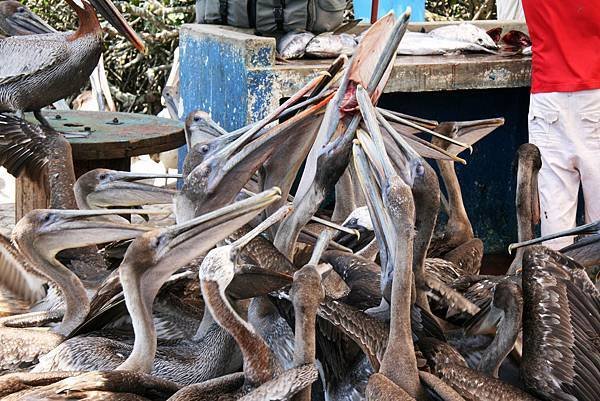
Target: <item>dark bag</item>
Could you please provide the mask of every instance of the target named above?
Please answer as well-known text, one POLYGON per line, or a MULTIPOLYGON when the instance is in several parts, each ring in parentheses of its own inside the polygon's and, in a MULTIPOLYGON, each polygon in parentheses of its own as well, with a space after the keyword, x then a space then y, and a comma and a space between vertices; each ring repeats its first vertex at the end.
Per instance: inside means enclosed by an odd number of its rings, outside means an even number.
POLYGON ((286 32, 296 30, 306 30, 317 33, 330 31, 339 26, 343 21, 344 10, 346 6, 346 0, 197 0, 196 7, 196 22, 201 23, 229 25, 246 28, 253 28, 260 33, 286 32))

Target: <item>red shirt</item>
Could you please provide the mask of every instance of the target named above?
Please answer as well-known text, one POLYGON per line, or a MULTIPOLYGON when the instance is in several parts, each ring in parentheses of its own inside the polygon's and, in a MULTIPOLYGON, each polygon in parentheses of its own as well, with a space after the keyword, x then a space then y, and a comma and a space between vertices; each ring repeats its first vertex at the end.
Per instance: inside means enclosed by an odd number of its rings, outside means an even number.
POLYGON ((532 82, 531 93, 556 92, 570 92, 600 88, 600 0, 522 0, 527 23, 532 42, 532 82))

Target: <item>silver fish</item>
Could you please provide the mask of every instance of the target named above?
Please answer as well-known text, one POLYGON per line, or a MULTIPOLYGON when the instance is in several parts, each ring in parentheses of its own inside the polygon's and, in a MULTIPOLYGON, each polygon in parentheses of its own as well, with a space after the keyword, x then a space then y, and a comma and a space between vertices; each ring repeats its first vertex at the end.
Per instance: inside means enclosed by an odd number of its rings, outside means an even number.
POLYGON ((477 44, 468 42, 446 39, 432 36, 426 33, 410 32, 406 32, 398 47, 397 54, 404 55, 439 55, 463 52, 484 52, 496 54, 495 52, 477 44))
POLYGON ((316 36, 309 32, 296 32, 288 32, 277 41, 277 51, 282 59, 295 59, 302 58, 305 52, 306 45, 316 36))
POLYGON ((449 40, 471 43, 493 50, 498 49, 497 45, 487 33, 486 31, 470 23, 464 22, 456 25, 449 25, 434 29, 428 33, 429 35, 436 38, 441 38, 449 40))
POLYGON ((343 54, 351 56, 357 44, 354 35, 344 33, 337 35, 328 32, 316 36, 310 41, 306 47, 306 55, 318 58, 333 58, 343 54))

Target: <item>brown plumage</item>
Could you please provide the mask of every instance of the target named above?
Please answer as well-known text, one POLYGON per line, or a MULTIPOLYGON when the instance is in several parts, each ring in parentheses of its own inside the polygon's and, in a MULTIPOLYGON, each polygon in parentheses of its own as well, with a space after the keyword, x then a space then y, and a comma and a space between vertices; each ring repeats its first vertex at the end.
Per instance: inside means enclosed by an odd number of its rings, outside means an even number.
POLYGON ((524 305, 523 328, 524 341, 522 367, 522 376, 527 387, 544 398, 550 400, 589 401, 596 400, 600 391, 600 343, 598 335, 600 331, 600 294, 588 277, 584 269, 571 259, 542 246, 532 246, 524 251, 523 281, 524 305))

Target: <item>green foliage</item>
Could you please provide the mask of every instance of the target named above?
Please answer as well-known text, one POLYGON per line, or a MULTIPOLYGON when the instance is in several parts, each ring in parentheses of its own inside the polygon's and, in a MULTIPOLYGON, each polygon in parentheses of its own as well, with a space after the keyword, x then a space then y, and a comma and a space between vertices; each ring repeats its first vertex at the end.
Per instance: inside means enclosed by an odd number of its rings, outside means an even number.
MULTIPOLYGON (((105 21, 101 21, 105 34, 105 67, 113 96, 120 111, 138 112, 156 114, 162 107, 160 103, 160 94, 171 67, 173 50, 178 46, 178 28, 184 23, 193 22, 195 0, 140 0, 124 1, 112 0, 133 28, 143 39, 147 47, 147 55, 141 55, 120 35, 109 25, 105 21)), ((76 29, 77 23, 76 15, 63 0, 28 0, 26 5, 57 30, 63 31, 76 29)))
POLYGON ((440 20, 473 20, 479 10, 479 14, 476 19, 494 19, 496 14, 495 0, 426 0, 426 9, 433 14, 433 19, 440 20))

